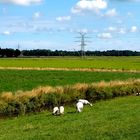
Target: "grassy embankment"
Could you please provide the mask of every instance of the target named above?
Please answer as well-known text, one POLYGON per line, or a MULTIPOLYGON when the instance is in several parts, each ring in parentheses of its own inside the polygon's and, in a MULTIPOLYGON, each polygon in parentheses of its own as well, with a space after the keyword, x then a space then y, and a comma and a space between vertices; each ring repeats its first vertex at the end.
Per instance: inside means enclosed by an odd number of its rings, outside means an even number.
POLYGON ((76 102, 77 99, 82 98, 86 99, 90 101, 94 102, 98 100, 103 100, 110 99, 115 97, 132 95, 140 92, 140 80, 138 79, 136 80, 118 81, 107 82, 109 83, 102 82, 89 84, 78 84, 66 86, 62 86, 52 87, 48 86, 36 88, 31 91, 17 91, 15 94, 11 92, 4 93, 0 95, 0 116, 3 116, 24 115, 31 112, 39 112, 47 109, 51 109, 55 106, 66 105, 70 105, 76 102))
POLYGON ((1 125, 0 134, 0 140, 29 140, 76 140, 114 140, 139 140, 140 136, 140 118, 139 120, 140 112, 140 98, 135 96, 128 96, 130 97, 116 98, 111 100, 94 103, 96 104, 93 107, 85 106, 84 110, 81 114, 75 113, 75 106, 67 107, 65 108, 65 112, 64 116, 60 116, 56 117, 51 115, 51 112, 46 111, 36 115, 26 116, 22 116, 17 118, 2 120, 0 120, 0 127, 1 125))

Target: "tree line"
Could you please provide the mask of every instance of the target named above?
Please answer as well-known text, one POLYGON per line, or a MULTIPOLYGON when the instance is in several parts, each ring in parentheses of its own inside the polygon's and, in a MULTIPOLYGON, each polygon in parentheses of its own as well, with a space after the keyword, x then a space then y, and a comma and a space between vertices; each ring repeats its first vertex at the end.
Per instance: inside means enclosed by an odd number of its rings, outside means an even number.
POLYGON ((20 56, 21 52, 20 50, 16 49, 11 49, 5 48, 7 49, 1 49, 0 47, 0 57, 16 57, 20 56))
MULTIPOLYGON (((55 50, 56 51, 47 50, 43 49, 45 50, 36 49, 38 50, 23 50, 22 52, 23 56, 81 56, 82 52, 80 51, 71 51, 55 50)), ((85 51, 85 55, 88 56, 140 56, 140 52, 127 50, 108 50, 106 51, 85 51)))
MULTIPOLYGON (((44 49, 27 50, 23 50, 21 51, 18 49, 11 49, 5 48, 7 49, 1 49, 0 47, 0 57, 20 57, 18 56, 27 57, 38 57, 45 56, 43 57, 54 56, 81 56, 82 52, 80 51, 71 51, 55 50, 55 51, 44 49)), ((140 52, 136 51, 124 50, 109 50, 105 51, 85 51, 85 55, 88 56, 140 56, 140 52)))

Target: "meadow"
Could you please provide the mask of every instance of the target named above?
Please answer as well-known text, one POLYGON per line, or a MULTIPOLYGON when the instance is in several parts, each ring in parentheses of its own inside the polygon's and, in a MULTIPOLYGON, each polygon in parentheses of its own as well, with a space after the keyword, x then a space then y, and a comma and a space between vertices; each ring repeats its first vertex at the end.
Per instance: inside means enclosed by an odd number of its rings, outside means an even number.
POLYGON ((139 96, 131 96, 140 91, 139 86, 139 80, 135 81, 132 80, 132 84, 128 79, 140 79, 140 73, 128 72, 109 72, 98 71, 100 72, 81 71, 69 70, 73 68, 80 68, 82 69, 87 68, 100 69, 133 70, 140 71, 140 57, 88 57, 87 59, 73 58, 68 57, 64 58, 18 58, 14 59, 8 58, 4 58, 0 59, 0 67, 5 69, 0 69, 0 125, 2 129, 0 129, 0 140, 43 140, 75 140, 73 139, 82 140, 112 140, 116 139, 127 140, 139 140, 140 134, 140 100, 139 96), (75 102, 77 97, 89 99, 94 105, 93 107, 85 106, 83 113, 76 113, 75 102), (53 106, 61 103, 62 101, 65 106, 65 114, 62 116, 52 116, 51 111, 53 106), (29 70, 18 70, 17 68, 69 68, 68 71, 62 70, 29 70), (11 117, 15 112, 20 116, 17 117, 11 117), (104 82, 98 83, 97 87, 92 84, 101 81, 106 81, 104 82), (16 70, 8 70, 9 67, 15 67, 16 70), (112 84, 108 83, 110 81, 114 81, 112 84), (76 83, 85 83, 82 85, 78 84, 76 83), (44 87, 48 85, 53 87, 44 87), (119 96, 127 96, 125 97, 117 97, 119 96))
POLYGON ((85 68, 104 69, 112 69, 131 70, 140 70, 140 57, 107 57, 103 56, 101 57, 88 57, 85 59, 81 59, 77 57, 67 57, 41 58, 18 58, 14 59, 8 58, 10 59, 4 58, 0 59, 0 67, 14 67, 37 68, 85 68))
POLYGON ((110 100, 104 101, 96 102, 93 107, 85 106, 83 113, 76 113, 74 104, 65 108, 65 114, 62 116, 52 116, 51 112, 45 111, 41 113, 32 115, 27 115, 9 119, 0 120, 0 125, 2 129, 0 129, 0 140, 12 140, 10 139, 19 140, 76 140, 130 140, 139 140, 140 136, 140 118, 139 120, 140 112, 140 98, 137 96, 129 96, 125 97, 121 97, 110 100))
POLYGON ((130 73, 112 72, 91 72, 73 71, 47 71, 29 70, 0 70, 0 93, 4 91, 9 91, 13 92, 19 90, 24 90, 22 91, 31 90, 34 88, 41 86, 49 85, 52 86, 57 86, 72 85, 78 83, 90 83, 102 81, 108 81, 119 80, 124 81, 128 79, 136 79, 140 78, 140 73, 130 73))

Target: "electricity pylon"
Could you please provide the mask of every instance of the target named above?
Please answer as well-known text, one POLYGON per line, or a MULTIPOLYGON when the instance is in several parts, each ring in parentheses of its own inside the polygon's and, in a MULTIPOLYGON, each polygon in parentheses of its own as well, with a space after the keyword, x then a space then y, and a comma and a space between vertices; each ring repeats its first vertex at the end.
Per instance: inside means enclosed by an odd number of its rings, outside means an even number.
POLYGON ((20 44, 18 42, 17 49, 20 50, 20 44))
POLYGON ((81 40, 75 42, 80 42, 81 50, 81 57, 84 58, 86 57, 85 49, 85 45, 86 46, 88 45, 84 42, 90 42, 84 39, 88 38, 90 37, 86 37, 87 33, 79 32, 79 34, 80 36, 76 38, 79 38, 81 40))

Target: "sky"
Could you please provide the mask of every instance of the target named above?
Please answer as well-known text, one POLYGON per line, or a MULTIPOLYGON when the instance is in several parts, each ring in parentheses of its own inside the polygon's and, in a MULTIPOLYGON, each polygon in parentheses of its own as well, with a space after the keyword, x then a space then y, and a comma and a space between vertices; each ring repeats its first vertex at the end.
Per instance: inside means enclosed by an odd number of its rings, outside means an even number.
POLYGON ((85 50, 97 51, 114 50, 125 50, 140 51, 140 0, 0 0, 0 48, 11 48, 15 49, 19 48, 20 50, 29 49, 39 49, 62 50, 67 50, 69 51, 80 50, 80 43, 77 41, 80 41, 80 33, 85 33, 87 38, 85 38, 87 46, 85 46, 85 50))

